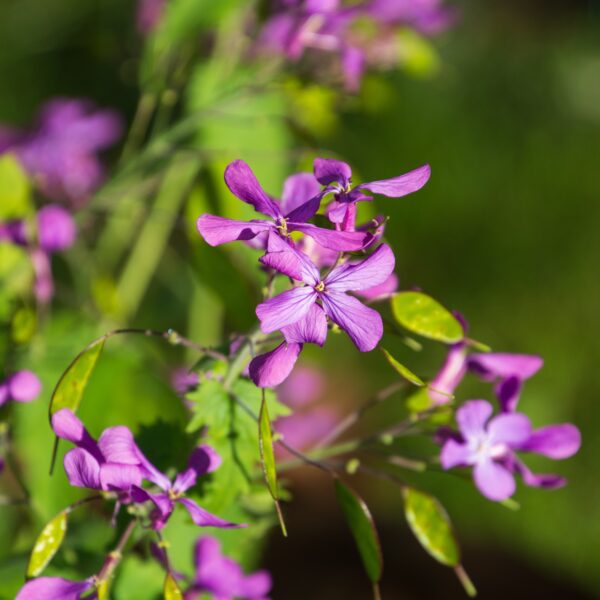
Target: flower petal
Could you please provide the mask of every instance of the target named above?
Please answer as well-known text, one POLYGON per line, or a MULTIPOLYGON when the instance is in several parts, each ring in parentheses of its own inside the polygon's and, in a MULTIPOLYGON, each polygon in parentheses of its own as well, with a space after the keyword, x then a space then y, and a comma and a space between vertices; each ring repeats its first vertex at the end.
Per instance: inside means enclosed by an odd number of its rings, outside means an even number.
POLYGON ((105 463, 100 466, 100 481, 102 489, 109 491, 129 491, 132 485, 141 486, 142 480, 142 472, 138 465, 110 463, 105 463))
POLYGON ((274 387, 283 382, 290 374, 302 349, 302 344, 284 342, 271 351, 257 356, 250 362, 249 369, 250 376, 255 385, 261 388, 274 387))
POLYGON ((541 474, 533 473, 525 464, 516 459, 513 466, 516 472, 520 474, 524 483, 531 487, 536 487, 548 489, 555 489, 563 487, 566 483, 566 479, 556 474, 541 474))
POLYGON ((430 165, 425 165, 402 175, 389 179, 365 183, 356 187, 356 190, 367 189, 374 193, 384 195, 390 197, 401 197, 417 191, 423 187, 429 179, 431 172, 430 165))
POLYGON ((225 171, 224 177, 226 185, 234 195, 243 201, 253 206, 257 212, 270 216, 275 219, 282 215, 278 205, 270 198, 262 188, 256 177, 248 164, 241 160, 236 160, 228 165, 225 171))
POLYGON ((372 243, 373 236, 370 232, 352 231, 339 231, 320 228, 314 225, 306 223, 298 223, 290 221, 287 228, 291 231, 299 231, 313 238, 317 243, 326 248, 338 251, 356 251, 361 250, 367 247, 372 243))
POLYGON ((96 441, 90 435, 82 423, 71 410, 65 408, 58 411, 51 418, 53 432, 60 438, 67 440, 84 449, 94 456, 98 461, 102 461, 103 458, 96 441))
POLYGON ((272 587, 272 578, 268 571, 264 570, 260 570, 250 575, 243 576, 237 587, 236 596, 253 600, 262 600, 263 598, 266 600, 266 596, 270 591, 272 587))
POLYGON ((317 284, 320 278, 320 274, 318 270, 309 258, 299 250, 293 246, 291 240, 283 239, 276 231, 270 231, 267 246, 267 253, 259 259, 261 263, 299 281, 303 281, 308 284, 313 286, 317 284))
POLYGON ((517 377, 521 379, 527 379, 535 374, 543 366, 543 359, 535 355, 530 355, 506 353, 475 353, 470 355, 468 363, 469 369, 473 370, 478 376, 487 381, 492 381, 498 378, 504 379, 510 377, 517 377))
POLYGON ((399 279, 395 273, 391 273, 385 281, 380 284, 361 291, 357 294, 369 302, 373 302, 385 300, 394 294, 399 289, 399 279))
POLYGON ((27 582, 18 593, 15 600, 79 600, 82 594, 91 589, 94 584, 93 577, 83 581, 73 581, 57 577, 40 577, 27 582))
POLYGON ((155 506, 155 510, 151 515, 152 523, 152 527, 157 530, 162 529, 166 524, 172 513, 174 508, 174 504, 167 494, 153 494, 140 487, 133 485, 130 491, 131 498, 135 503, 142 504, 146 502, 152 502, 155 506))
POLYGON ((485 400, 469 400, 456 410, 456 419, 460 430, 465 439, 481 436, 485 434, 485 427, 486 423, 492 414, 493 410, 492 404, 485 400))
POLYGON ((466 372, 466 363, 467 353, 463 343, 459 343, 450 347, 445 362, 440 370, 431 382, 428 393, 434 404, 439 405, 447 404, 450 400, 449 396, 444 394, 453 394, 456 388, 462 380, 466 372))
POLYGON ((197 221, 197 227, 200 234, 207 243, 214 247, 228 242, 240 240, 244 241, 251 240, 260 233, 268 231, 273 228, 273 224, 266 221, 242 221, 229 219, 208 214, 202 214, 197 221))
POLYGON ((531 436, 531 426, 529 418, 525 415, 520 413, 512 413, 508 414, 504 413, 492 418, 489 422, 487 428, 490 443, 505 444, 512 448, 518 446, 526 441, 531 436))
POLYGON ((96 459, 88 452, 82 448, 76 448, 68 451, 64 458, 64 467, 69 481, 72 486, 93 489, 101 489, 100 472, 100 465, 96 459))
POLYGON ((333 183, 337 183, 343 188, 347 188, 350 184, 352 176, 352 171, 350 166, 344 162, 331 159, 316 158, 313 164, 314 174, 319 183, 327 186, 333 183))
POLYGON ((115 426, 104 430, 98 441, 98 445, 106 461, 116 463, 134 465, 140 465, 140 452, 134 440, 132 432, 126 426, 115 426))
MULTIPOLYGON (((320 194, 320 186, 314 175, 310 173, 303 172, 292 175, 285 180, 280 204, 283 214, 290 218, 290 213, 295 213, 294 221, 305 221, 312 217, 320 207, 318 204, 312 213, 305 217, 303 215, 304 209, 299 212, 295 212, 300 208, 304 206, 311 200, 320 194)), ((313 207, 309 208, 312 212, 313 207)))
POLYGON ((223 528, 240 528, 247 526, 244 524, 235 524, 222 519, 210 513, 201 507, 195 502, 188 498, 179 498, 177 501, 185 507, 190 515, 194 523, 199 526, 207 526, 223 528))
POLYGON ((323 346, 327 336, 327 321, 323 309, 315 303, 310 308, 308 312, 302 319, 291 325, 284 327, 281 331, 288 343, 314 343, 323 346))
POLYGON ((342 292, 330 291, 320 296, 325 310, 330 319, 345 331, 360 351, 364 352, 373 350, 379 342, 383 334, 383 325, 381 317, 378 312, 364 305, 357 299, 342 292))
POLYGON ((309 312, 311 305, 315 302, 317 295, 313 288, 308 286, 303 286, 290 289, 258 305, 256 309, 256 313, 261 323, 261 330, 265 333, 270 333, 292 324, 303 318, 309 312))
POLYGON ((519 378, 514 376, 502 380, 496 385, 495 390, 502 412, 510 413, 516 411, 521 391, 523 386, 523 381, 519 378))
POLYGON ((444 444, 440 456, 441 466, 446 470, 458 466, 472 465, 474 462, 472 459, 472 453, 467 444, 460 443, 453 439, 448 439, 444 444))
POLYGON ((501 501, 507 499, 514 493, 516 486, 513 474, 503 466, 486 459, 476 464, 473 472, 475 484, 481 493, 487 498, 493 501, 501 501))
POLYGON ((393 252, 387 244, 381 244, 374 253, 364 260, 358 263, 347 263, 337 267, 325 278, 324 282, 327 290, 346 291, 355 291, 367 289, 382 283, 388 278, 393 271, 395 264, 395 258, 393 252))
POLYGON ((41 391, 42 387, 40 380, 34 372, 27 370, 22 370, 15 373, 8 379, 7 383, 11 399, 18 402, 29 402, 37 398, 41 391))
POLYGON ((533 431, 531 435, 524 443, 519 446, 519 450, 528 452, 532 452, 546 456, 553 459, 564 459, 573 455, 579 450, 581 443, 581 435, 579 429, 572 424, 566 423, 565 424, 551 425, 543 427, 533 431))
POLYGON ((173 490, 179 493, 184 492, 195 485, 197 478, 214 471, 221 465, 221 458, 217 452, 209 445, 200 445, 191 453, 186 470, 178 474, 173 485, 173 490))

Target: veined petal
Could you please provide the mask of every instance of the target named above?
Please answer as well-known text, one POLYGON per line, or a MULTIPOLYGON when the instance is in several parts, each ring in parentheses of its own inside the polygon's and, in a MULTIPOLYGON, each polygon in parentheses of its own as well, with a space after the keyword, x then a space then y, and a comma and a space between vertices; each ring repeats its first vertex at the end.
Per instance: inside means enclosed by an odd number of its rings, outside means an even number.
POLYGON ((140 469, 137 465, 128 464, 106 463, 100 466, 100 482, 103 490, 112 491, 123 491, 127 492, 134 485, 141 486, 142 480, 142 473, 140 469))
POLYGON ((265 333, 270 333, 278 330, 288 325, 291 325, 304 317, 310 309, 311 305, 315 302, 317 295, 313 288, 308 286, 293 288, 278 295, 257 306, 256 313, 261 323, 261 330, 265 333))
POLYGON ((64 467, 69 481, 72 486, 93 489, 101 489, 100 472, 100 465, 96 459, 88 452, 82 448, 76 448, 68 451, 64 458, 64 467))
POLYGON ((302 344, 283 342, 273 350, 264 354, 256 356, 250 363, 249 368, 249 373, 252 380, 256 386, 261 388, 274 387, 281 383, 288 377, 292 370, 302 349, 302 344))
POLYGON ((494 501, 501 501, 507 499, 514 493, 516 486, 513 474, 503 466, 488 459, 485 459, 475 465, 473 473, 475 483, 480 492, 487 498, 494 501))
POLYGON ((289 231, 299 231, 313 238, 317 243, 326 248, 340 252, 345 251, 356 251, 361 250, 369 246, 373 240, 373 236, 369 232, 353 231, 339 231, 320 228, 314 225, 306 223, 298 223, 289 221, 288 226, 289 231))
POLYGON ((492 381, 497 378, 504 379, 510 377, 517 377, 522 380, 527 379, 534 375, 543 366, 543 359, 535 355, 530 355, 506 353, 474 353, 469 356, 468 365, 478 376, 487 381, 492 381))
POLYGON ((178 474, 173 485, 174 492, 184 492, 194 485, 199 477, 214 471, 221 465, 221 458, 217 452, 209 445, 199 445, 191 454, 186 470, 178 474))
POLYGON ((529 419, 526 415, 519 413, 514 413, 508 414, 504 413, 492 418, 489 422, 487 427, 490 443, 505 444, 512 448, 518 446, 526 441, 531 436, 531 425, 529 419))
MULTIPOLYGON (((289 217, 290 213, 295 211, 320 194, 320 186, 314 175, 310 173, 303 172, 292 175, 285 180, 280 204, 282 213, 289 217)), ((320 206, 317 205, 316 209, 307 218, 298 218, 299 213, 293 220, 304 221, 313 216, 320 206)))
POLYGON ((392 273, 384 282, 375 286, 357 292, 358 295, 370 302, 381 301, 388 298, 398 290, 399 286, 399 280, 396 274, 392 273))
POLYGON ((352 174, 351 168, 347 163, 332 159, 316 158, 313 165, 315 178, 322 184, 327 186, 333 183, 337 183, 343 188, 347 188, 351 182, 352 174))
POLYGON ((243 201, 253 206, 257 212, 270 216, 275 219, 281 216, 279 206, 265 193, 253 172, 247 163, 241 160, 236 160, 228 165, 225 171, 224 177, 226 185, 234 195, 243 201))
POLYGON ((430 165, 425 165, 402 175, 394 178, 364 183, 359 185, 354 189, 367 189, 374 193, 384 195, 390 197, 401 197, 419 190, 428 182, 431 172, 430 165))
POLYGON ((395 264, 395 258, 393 252, 387 244, 381 244, 374 253, 364 260, 358 263, 348 263, 338 266, 328 275, 324 281, 327 290, 346 291, 355 291, 367 289, 382 283, 388 278, 393 271, 395 264))
POLYGON ((345 331, 360 351, 364 352, 373 350, 380 340, 383 334, 383 325, 381 317, 378 312, 364 305, 357 299, 342 292, 330 291, 321 295, 321 299, 325 310, 330 319, 345 331))
POLYGON ((581 435, 579 429, 572 424, 566 423, 565 424, 551 425, 534 430, 528 439, 517 448, 522 451, 537 453, 553 459, 564 459, 573 455, 579 450, 581 443, 581 435))
POLYGON ((91 589, 94 584, 93 577, 82 581, 73 581, 57 577, 40 577, 27 582, 18 593, 15 600, 79 600, 82 594, 91 589))
POLYGON ((252 239, 260 233, 268 231, 274 227, 273 223, 266 221, 238 221, 208 214, 202 214, 197 221, 197 227, 200 234, 209 245, 216 246, 233 241, 241 240, 246 241, 252 239))
POLYGON ((460 443, 453 439, 449 439, 444 444, 440 455, 440 459, 442 467, 447 470, 457 466, 473 465, 472 454, 467 444, 460 443))
POLYGON ((115 426, 104 430, 98 441, 98 445, 103 456, 107 462, 135 465, 140 464, 139 452, 132 433, 126 426, 115 426))
POLYGON ((465 439, 481 436, 485 434, 485 426, 493 411, 492 404, 485 400, 469 400, 456 410, 456 420, 459 426, 460 431, 465 439))
POLYGON ((55 434, 60 438, 65 439, 73 443, 77 446, 87 451, 95 457, 97 461, 102 461, 102 455, 95 440, 91 436, 79 418, 70 410, 65 408, 58 411, 52 416, 52 428, 55 434))
POLYGON ((284 327, 281 331, 288 343, 315 343, 322 347, 325 342, 327 334, 327 323, 324 311, 320 306, 315 303, 310 308, 308 312, 302 319, 291 325, 284 327))
POLYGON ((240 528, 247 526, 244 524, 234 524, 218 517, 210 513, 201 507, 195 502, 188 498, 179 498, 177 501, 185 507, 190 515, 194 523, 199 526, 207 526, 223 528, 240 528))
POLYGON ((259 259, 261 263, 299 281, 303 281, 309 285, 313 286, 317 284, 320 278, 320 274, 317 268, 305 254, 293 246, 293 242, 284 239, 275 231, 270 231, 267 246, 267 253, 259 259))

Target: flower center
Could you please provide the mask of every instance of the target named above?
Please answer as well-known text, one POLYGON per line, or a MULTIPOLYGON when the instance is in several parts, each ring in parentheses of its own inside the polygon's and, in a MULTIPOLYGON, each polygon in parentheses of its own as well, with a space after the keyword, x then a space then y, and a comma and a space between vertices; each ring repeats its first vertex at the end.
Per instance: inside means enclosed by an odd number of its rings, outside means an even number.
POLYGON ((325 289, 325 284, 323 281, 319 281, 319 283, 314 287, 315 291, 319 292, 323 292, 325 289))
POLYGON ((281 234, 287 236, 288 234, 287 224, 287 220, 284 218, 280 218, 276 226, 279 230, 281 234))
POLYGON ((168 492, 168 496, 171 501, 175 501, 184 494, 178 492, 173 489, 169 489, 168 492))

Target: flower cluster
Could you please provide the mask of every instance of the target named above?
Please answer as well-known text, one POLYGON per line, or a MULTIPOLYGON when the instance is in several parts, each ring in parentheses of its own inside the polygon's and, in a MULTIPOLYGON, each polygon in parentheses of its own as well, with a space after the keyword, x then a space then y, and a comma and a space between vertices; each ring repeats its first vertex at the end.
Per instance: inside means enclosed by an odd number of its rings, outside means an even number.
POLYGON ((383 234, 383 219, 377 220, 373 226, 356 227, 357 202, 373 199, 363 194, 365 190, 391 197, 401 197, 419 190, 428 180, 430 173, 428 164, 398 177, 352 186, 350 166, 340 161, 317 158, 314 164, 314 173, 295 174, 286 181, 281 202, 269 197, 262 188, 249 166, 241 160, 230 163, 225 172, 225 183, 236 197, 253 206, 256 211, 267 216, 268 220, 237 221, 208 214, 201 215, 198 220, 198 230, 207 243, 213 246, 236 240, 246 241, 266 251, 259 261, 274 274, 285 274, 293 283, 290 289, 258 305, 256 311, 263 333, 270 334, 279 331, 284 339, 274 350, 254 358, 249 367, 251 377, 258 387, 271 387, 280 384, 290 373, 305 343, 312 343, 322 346, 326 340, 329 322, 346 332, 359 351, 366 352, 375 348, 383 334, 382 320, 378 312, 362 303, 354 294, 380 292, 381 286, 393 284, 394 254, 386 244, 376 245, 383 234), (327 230, 307 222, 319 212, 322 201, 331 196, 326 213, 334 228, 327 230), (351 259, 347 253, 374 249, 373 253, 360 260, 351 259), (335 264, 325 273, 320 270, 331 261, 331 251, 335 253, 335 264), (291 238, 292 231, 302 233, 305 237, 298 243, 291 238), (308 248, 315 259, 304 252, 308 248))
POLYGON ((310 51, 334 55, 341 65, 345 86, 348 91, 355 91, 359 88, 365 68, 372 65, 382 68, 397 66, 401 53, 402 43, 397 31, 402 27, 409 27, 425 35, 434 35, 449 27, 455 21, 455 12, 443 5, 442 0, 363 0, 346 5, 340 0, 276 0, 273 12, 263 27, 259 43, 261 47, 285 56, 288 60, 297 61, 310 51))

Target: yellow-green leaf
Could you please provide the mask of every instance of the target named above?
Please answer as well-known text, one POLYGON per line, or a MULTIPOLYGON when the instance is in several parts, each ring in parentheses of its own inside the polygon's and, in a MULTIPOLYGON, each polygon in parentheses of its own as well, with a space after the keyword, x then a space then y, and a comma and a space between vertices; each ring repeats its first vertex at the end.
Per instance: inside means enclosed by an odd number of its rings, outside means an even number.
POLYGON ((177 583, 171 573, 167 573, 164 584, 163 592, 164 600, 183 600, 183 596, 182 592, 177 583))
POLYGON ((30 185, 26 174, 17 159, 12 155, 6 154, 0 157, 0 220, 19 218, 26 216, 32 212, 32 207, 30 195, 30 185))
POLYGON ((76 357, 63 374, 56 387, 53 393, 50 405, 50 416, 62 409, 67 408, 76 413, 79 406, 85 390, 100 355, 104 346, 105 337, 95 341, 76 357))
POLYGON ((64 510, 47 523, 37 538, 30 557, 27 572, 27 577, 36 577, 40 575, 54 556, 60 547, 64 539, 67 528, 67 512, 64 510))
POLYGON ((336 495, 356 544, 366 572, 370 580, 374 583, 378 582, 381 578, 383 567, 383 562, 379 539, 371 514, 366 504, 359 495, 336 478, 335 483, 335 491, 336 495))
POLYGON ((386 359, 392 368, 402 377, 414 385, 421 387, 425 386, 425 383, 415 374, 409 369, 394 358, 387 350, 382 348, 382 351, 386 359))
POLYGON ((463 329, 459 321, 445 308, 435 300, 429 296, 420 292, 408 291, 395 294, 392 298, 392 311, 397 322, 402 326, 412 332, 428 338, 446 343, 456 343, 463 339, 464 335, 463 329))
POLYGON ((97 586, 96 591, 97 600, 107 600, 109 597, 108 592, 109 594, 110 580, 106 579, 100 582, 99 582, 97 586))
POLYGON ((408 487, 403 490, 405 506, 405 516, 412 531, 422 546, 431 556, 444 565, 455 567, 460 564, 460 550, 449 518, 444 508, 435 497, 413 488, 408 487))

